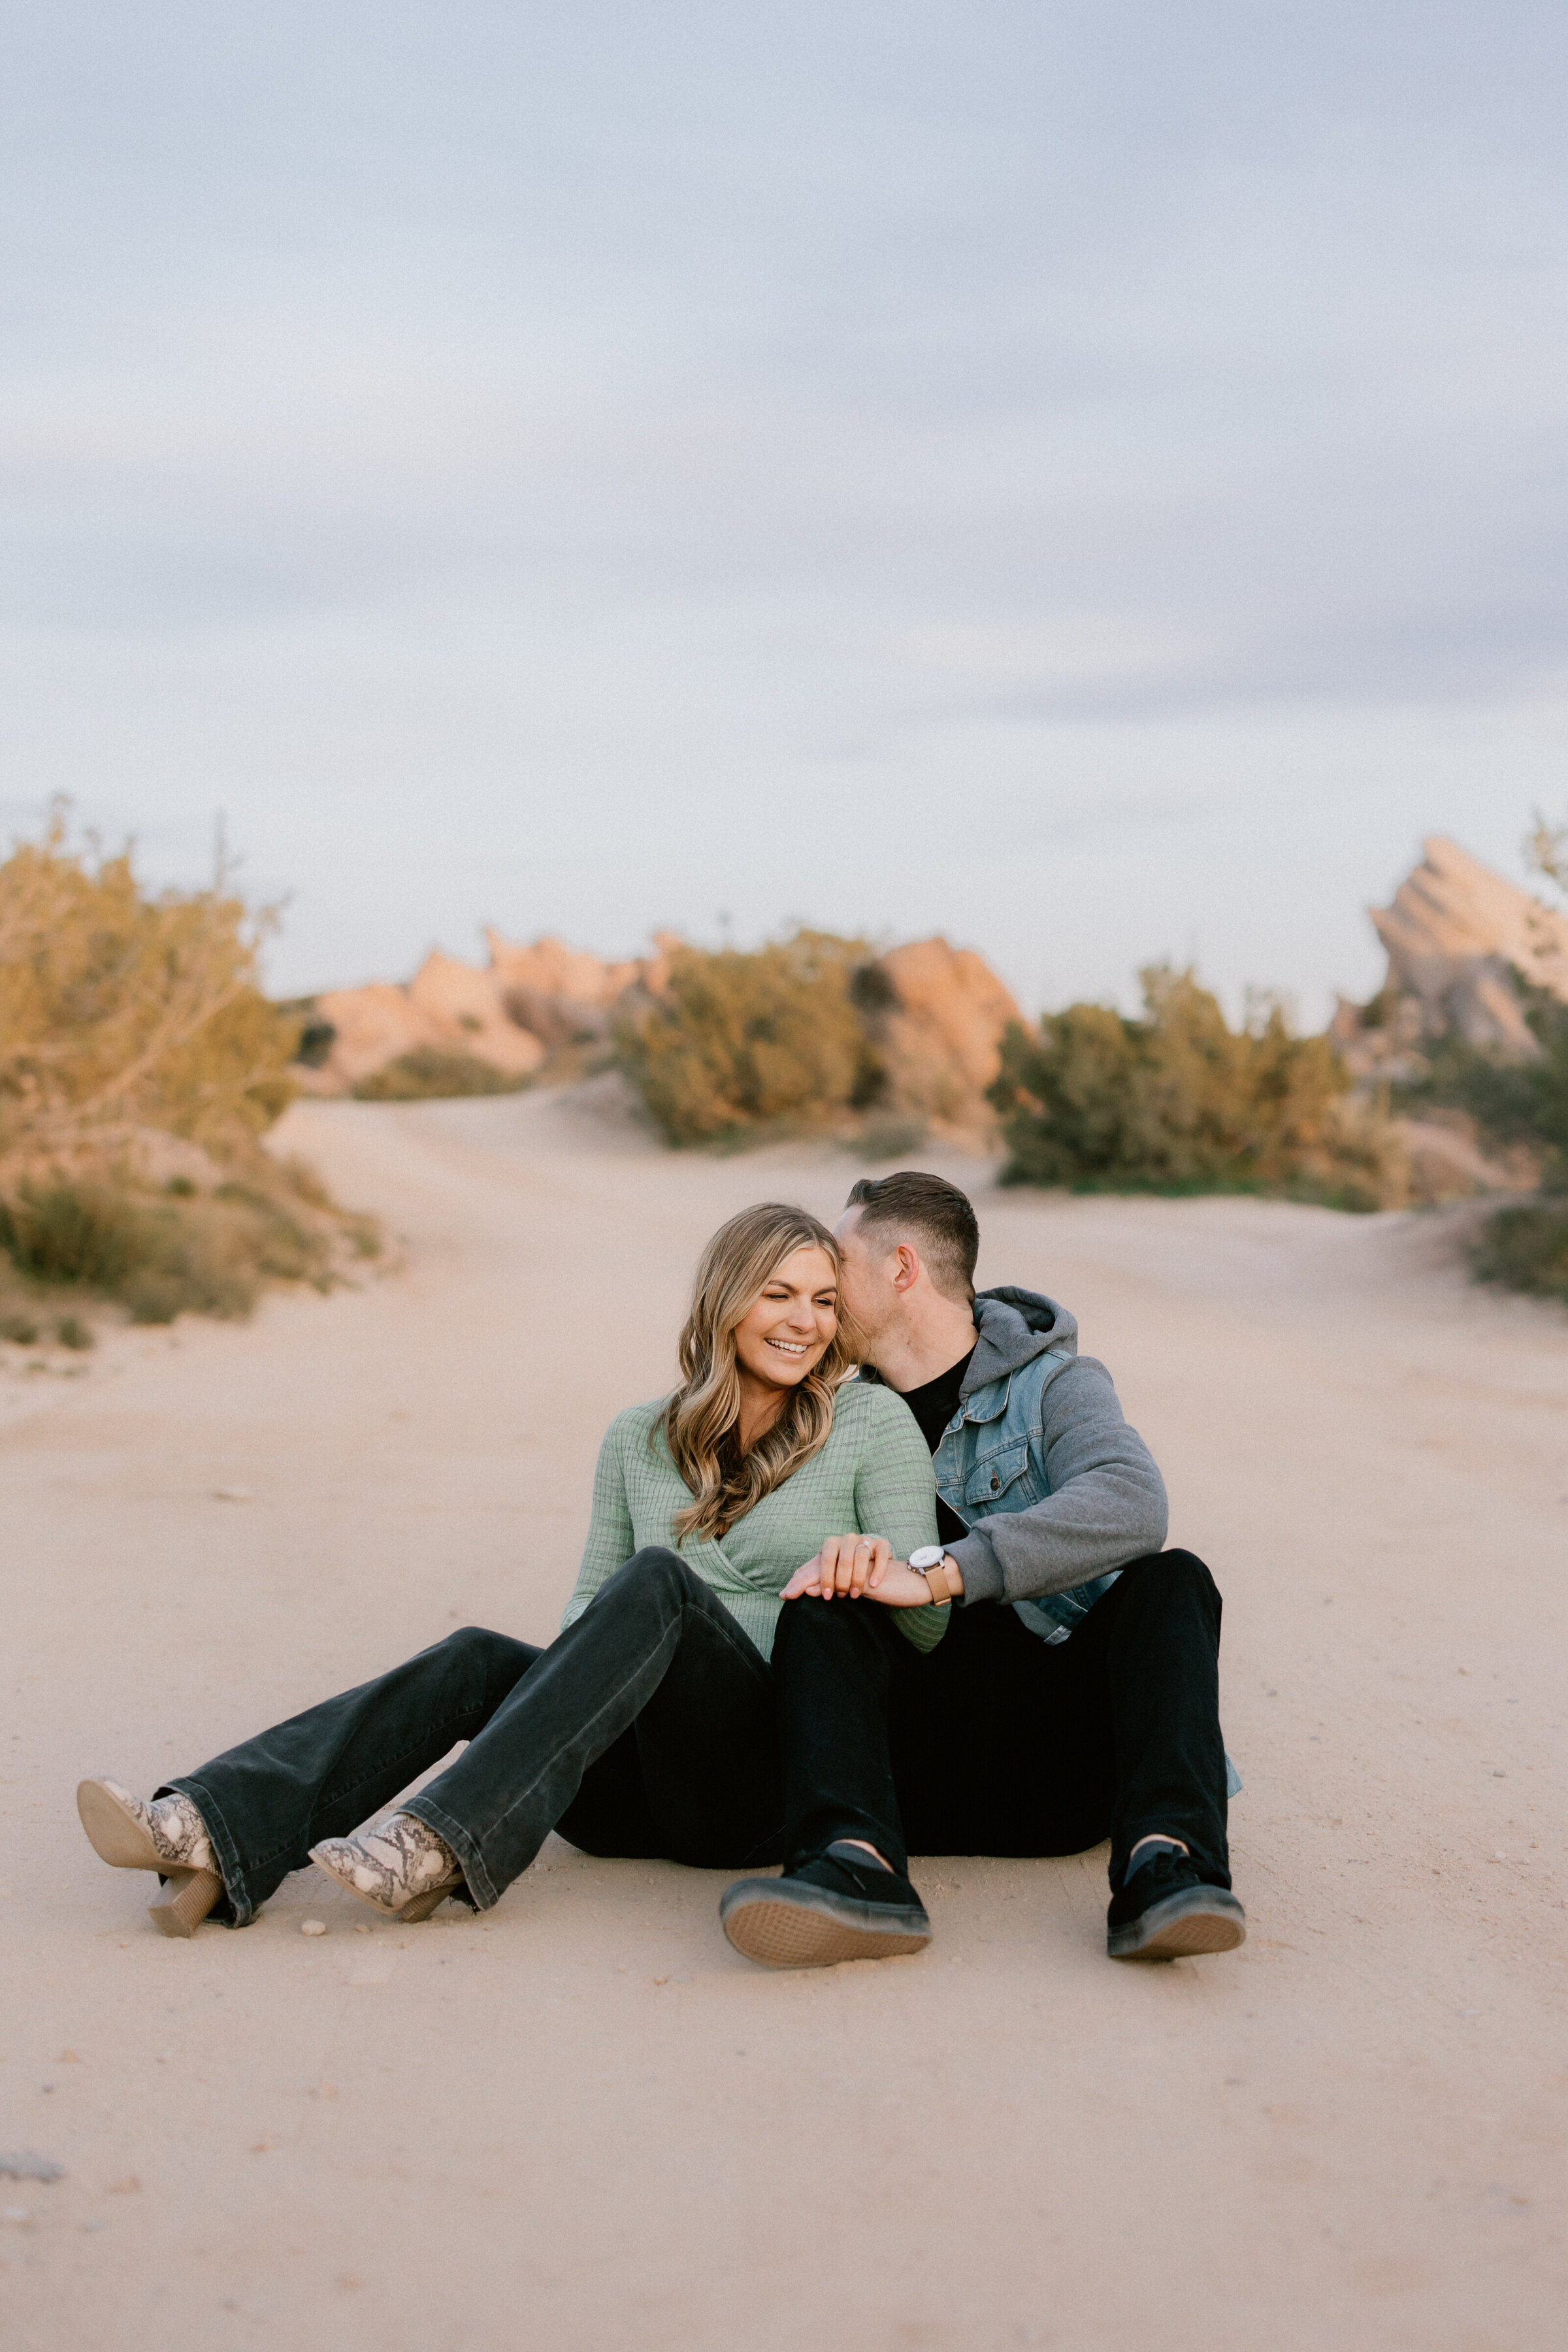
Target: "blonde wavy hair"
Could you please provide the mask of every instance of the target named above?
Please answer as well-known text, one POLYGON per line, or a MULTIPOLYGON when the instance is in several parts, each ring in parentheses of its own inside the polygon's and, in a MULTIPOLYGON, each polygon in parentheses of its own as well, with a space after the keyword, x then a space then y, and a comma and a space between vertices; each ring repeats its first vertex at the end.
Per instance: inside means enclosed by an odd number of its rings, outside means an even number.
POLYGON ((752 1206, 726 1223, 707 1244, 696 1273, 691 1305, 678 1347, 683 1381, 666 1402, 658 1424, 676 1467, 695 1499, 672 1521, 675 1537, 719 1538, 820 1449, 831 1432, 835 1392, 857 1361, 856 1340, 839 1303, 836 1338, 804 1381, 785 1392, 778 1417, 748 1453, 742 1454, 737 1441, 741 1392, 735 1331, 784 1260, 802 1247, 818 1246, 839 1273, 840 1255, 834 1234, 816 1218, 796 1206, 769 1202, 752 1206))

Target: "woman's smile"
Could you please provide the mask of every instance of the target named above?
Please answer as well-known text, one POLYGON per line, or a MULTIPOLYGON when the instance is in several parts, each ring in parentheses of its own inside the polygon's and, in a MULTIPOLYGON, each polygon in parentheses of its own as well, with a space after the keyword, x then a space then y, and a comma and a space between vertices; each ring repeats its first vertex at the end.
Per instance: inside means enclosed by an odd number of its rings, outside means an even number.
POLYGON ((739 1433, 742 1452, 757 1441, 776 1416, 785 1394, 807 1380, 834 1340, 837 1330, 836 1264, 826 1249, 806 1244, 790 1254, 776 1268, 733 1332, 742 1404, 739 1433))

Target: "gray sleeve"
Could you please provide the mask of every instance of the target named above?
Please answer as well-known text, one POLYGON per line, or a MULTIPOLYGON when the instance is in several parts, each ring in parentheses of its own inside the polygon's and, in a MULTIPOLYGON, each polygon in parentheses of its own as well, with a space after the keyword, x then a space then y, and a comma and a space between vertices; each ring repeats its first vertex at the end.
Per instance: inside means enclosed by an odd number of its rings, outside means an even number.
POLYGON ((1125 1422, 1109 1371, 1095 1360, 1079 1357, 1067 1365, 1041 1393, 1041 1427, 1034 1435, 1050 1491, 1044 1499, 1023 1511, 993 1513, 949 1549, 964 1575, 964 1606, 978 1601, 1019 1601, 1064 1591, 1163 1547, 1169 1511, 1163 1481, 1143 1441, 1125 1422))

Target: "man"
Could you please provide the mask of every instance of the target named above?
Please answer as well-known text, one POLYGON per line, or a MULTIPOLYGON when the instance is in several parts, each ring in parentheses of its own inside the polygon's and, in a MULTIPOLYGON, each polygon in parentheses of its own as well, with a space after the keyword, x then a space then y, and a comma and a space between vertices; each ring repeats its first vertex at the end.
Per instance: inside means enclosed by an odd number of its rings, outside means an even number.
POLYGON ((936 1175, 908 1171, 855 1184, 840 1227, 842 1302, 865 1334, 864 1378, 900 1392, 933 1450, 940 1545, 898 1562, 886 1544, 851 1537, 831 1542, 791 1580, 775 1639, 773 1664, 817 1736, 808 1753, 785 1754, 786 1775, 809 1768, 816 1808, 788 1808, 805 1826, 780 1879, 744 1880, 727 1892, 721 1909, 729 1938, 753 1958, 795 1966, 919 1948, 931 1927, 907 1873, 907 1853, 1060 1855, 1110 1840, 1109 1955, 1144 1961, 1235 1948, 1245 1937, 1244 1910, 1230 1889, 1226 1833, 1227 1772, 1216 1707, 1220 1599, 1207 1568, 1187 1550, 1162 1551, 1168 1513, 1161 1473, 1122 1413, 1105 1366, 1078 1354, 1075 1318, 1049 1297, 1011 1287, 973 1294, 979 1229, 967 1196, 936 1175), (956 1601, 944 1637, 925 1655, 895 1636, 890 1609, 956 1601))

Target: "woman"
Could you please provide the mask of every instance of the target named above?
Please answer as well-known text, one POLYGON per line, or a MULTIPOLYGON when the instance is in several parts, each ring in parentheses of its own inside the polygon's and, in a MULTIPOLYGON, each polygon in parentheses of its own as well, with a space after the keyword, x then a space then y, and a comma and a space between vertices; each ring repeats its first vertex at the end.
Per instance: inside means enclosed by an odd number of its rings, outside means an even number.
MULTIPOLYGON (((156 1870, 169 1882, 151 1914, 163 1932, 187 1937, 208 1913, 242 1927, 288 1874, 311 1860, 339 1885, 402 1923, 424 1920, 448 1894, 485 1910, 528 1865, 552 1828, 594 1854, 667 1858, 707 1867, 774 1861, 812 1835, 820 1726, 795 1724, 769 1660, 784 1588, 803 1560, 824 1559, 819 1590, 858 1592, 884 1538, 900 1562, 935 1537, 934 1486, 929 1454, 911 1414, 887 1388, 846 1381, 854 1349, 837 1312, 838 1251, 829 1230, 800 1209, 764 1203, 730 1220, 705 1249, 679 1349, 682 1382, 668 1399, 621 1412, 602 1443, 584 1559, 556 1642, 543 1650, 478 1627, 460 1630, 393 1671, 261 1734, 142 1801, 107 1779, 82 1782, 78 1803, 89 1840, 107 1863, 156 1870), (373 1818, 461 1740, 464 1752, 379 1827, 373 1818)), ((901 1626, 922 1650, 940 1640, 949 1612, 906 1567, 901 1626)), ((878 1906, 879 1949, 917 1948, 930 1932, 910 1889, 912 1906, 878 1906)), ((824 1870, 857 1883, 887 1867, 871 1839, 851 1840, 824 1870)))

